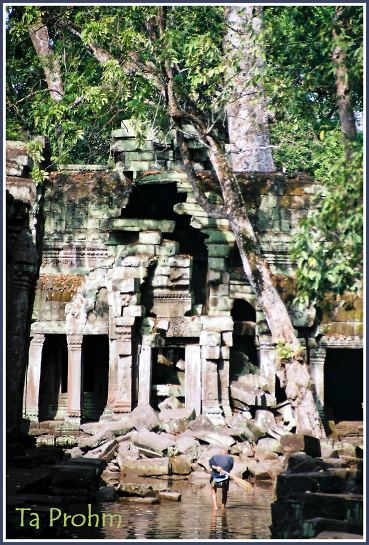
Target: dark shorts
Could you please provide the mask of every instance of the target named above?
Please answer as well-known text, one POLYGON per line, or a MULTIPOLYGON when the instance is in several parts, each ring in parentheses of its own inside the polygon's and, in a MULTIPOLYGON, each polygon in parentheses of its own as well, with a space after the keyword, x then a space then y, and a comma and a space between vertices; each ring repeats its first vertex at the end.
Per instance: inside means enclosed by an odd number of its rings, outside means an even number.
POLYGON ((227 479, 223 481, 217 482, 211 477, 210 479, 210 483, 212 487, 217 488, 221 488, 224 490, 228 491, 229 487, 229 479, 227 479))

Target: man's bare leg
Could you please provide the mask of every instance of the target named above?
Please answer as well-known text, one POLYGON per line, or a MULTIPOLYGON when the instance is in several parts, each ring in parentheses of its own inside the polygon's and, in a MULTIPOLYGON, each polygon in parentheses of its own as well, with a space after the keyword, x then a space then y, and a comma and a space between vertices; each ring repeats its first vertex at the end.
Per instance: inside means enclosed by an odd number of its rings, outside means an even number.
POLYGON ((211 486, 211 494, 213 505, 213 509, 216 510, 218 509, 217 504, 217 498, 216 487, 211 486))
POLYGON ((224 510, 226 506, 228 493, 228 488, 226 485, 222 487, 222 503, 221 507, 223 511, 224 510))

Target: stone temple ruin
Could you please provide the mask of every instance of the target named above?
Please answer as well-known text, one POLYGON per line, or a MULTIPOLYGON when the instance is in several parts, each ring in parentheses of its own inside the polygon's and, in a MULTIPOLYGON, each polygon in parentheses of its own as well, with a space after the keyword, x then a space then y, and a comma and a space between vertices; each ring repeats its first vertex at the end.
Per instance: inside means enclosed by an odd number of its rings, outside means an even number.
MULTIPOLYGON (((23 415, 30 420, 64 422, 69 425, 112 418, 131 411, 140 403, 149 403, 155 409, 187 408, 208 416, 214 424, 220 424, 235 411, 254 417, 257 409, 278 438, 282 428, 293 430, 294 424, 286 399, 275 377, 275 348, 262 311, 242 269, 240 258, 228 221, 211 219, 195 201, 191 187, 181 167, 174 139, 149 136, 143 142, 137 139, 128 122, 113 132, 111 151, 115 166, 69 165, 51 175, 45 197, 45 221, 41 265, 33 309, 28 367, 25 380, 23 415)), ((328 303, 319 317, 312 307, 300 313, 292 305, 294 294, 294 266, 289 257, 291 235, 301 217, 306 214, 317 184, 304 174, 277 174, 241 178, 242 191, 263 250, 278 288, 291 313, 292 319, 308 358, 314 382, 316 401, 321 414, 340 420, 362 420, 362 321, 360 300, 339 306, 328 303)), ((210 173, 205 150, 189 132, 188 142, 203 188, 215 202, 220 198, 210 173)), ((7 179, 10 193, 16 176, 7 179)))

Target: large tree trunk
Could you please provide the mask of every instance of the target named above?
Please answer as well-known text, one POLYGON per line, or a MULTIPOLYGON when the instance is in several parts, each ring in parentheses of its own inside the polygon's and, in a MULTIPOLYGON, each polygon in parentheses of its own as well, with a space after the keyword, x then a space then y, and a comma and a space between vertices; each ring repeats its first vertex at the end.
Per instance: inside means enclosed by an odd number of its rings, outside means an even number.
MULTIPOLYGON (((324 429, 315 405, 311 387, 312 383, 308 367, 299 352, 300 345, 286 308, 272 282, 267 262, 263 257, 255 234, 247 212, 237 177, 229 165, 221 147, 199 118, 180 109, 176 96, 174 75, 170 63, 166 61, 164 67, 167 84, 167 96, 169 112, 177 128, 177 138, 181 155, 188 178, 193 188, 196 200, 209 214, 219 218, 219 213, 229 220, 239 249, 245 273, 258 298, 258 302, 263 310, 274 341, 282 341, 290 348, 293 355, 288 361, 280 362, 277 373, 295 412, 297 431, 310 433, 318 437, 324 436, 324 429), (207 144, 209 156, 220 185, 224 205, 217 209, 208 202, 205 195, 199 189, 199 181, 196 177, 191 161, 189 151, 182 133, 182 121, 191 121, 198 131, 202 141, 207 144)), ((256 154, 253 158, 253 170, 263 170, 257 162, 257 156, 265 167, 266 161, 256 154)), ((165 25, 165 8, 159 8, 162 33, 165 25)), ((243 133, 241 129, 240 142, 250 134, 250 138, 255 139, 255 131, 243 133)), ((238 143, 236 127, 242 128, 242 122, 234 124, 234 144, 238 143)), ((267 134, 264 129, 263 135, 266 148, 270 150, 267 134)), ((249 147, 247 142, 243 147, 244 158, 249 147)), ((244 118, 251 118, 251 114, 244 112, 244 118)), ((258 110, 262 111, 262 102, 258 102, 258 110)), ((251 105, 248 101, 244 107, 250 109, 251 105)), ((248 170, 244 161, 243 170, 248 170)))
POLYGON ((240 62, 240 69, 235 75, 232 67, 230 71, 234 79, 231 101, 227 108, 229 134, 231 143, 233 172, 232 173, 218 145, 210 142, 210 154, 213 166, 221 186, 225 210, 237 242, 245 273, 258 298, 258 302, 263 310, 274 342, 283 341, 294 353, 294 357, 280 364, 277 373, 294 408, 298 431, 310 431, 316 436, 324 436, 324 430, 312 395, 312 382, 308 366, 299 352, 299 343, 287 310, 272 282, 267 262, 263 257, 255 234, 249 219, 235 172, 246 172, 255 171, 262 172, 274 170, 274 166, 267 127, 266 102, 262 85, 253 81, 253 73, 258 72, 258 78, 263 65, 261 51, 258 45, 257 35, 261 28, 261 8, 253 6, 233 6, 224 8, 228 30, 225 40, 225 49, 230 67, 240 62))
POLYGON ((259 80, 263 64, 260 49, 256 39, 261 27, 261 6, 225 6, 225 20, 228 28, 224 43, 225 52, 230 61, 226 72, 229 88, 230 96, 227 108, 228 130, 230 140, 232 165, 235 172, 257 171, 266 172, 275 170, 269 139, 266 104, 263 88, 259 80))
POLYGON ((333 30, 333 37, 334 47, 332 56, 335 72, 337 103, 340 121, 341 131, 343 135, 346 159, 350 161, 352 153, 351 143, 356 137, 356 131, 355 120, 351 97, 346 59, 346 54, 340 43, 340 36, 344 28, 344 23, 343 12, 344 6, 336 6, 333 30))
POLYGON ((314 401, 312 390, 312 382, 308 366, 299 350, 300 344, 297 338, 290 318, 286 308, 271 280, 268 264, 263 257, 251 223, 248 216, 237 177, 230 170, 224 155, 214 143, 210 150, 211 159, 221 186, 225 210, 237 242, 245 273, 258 298, 258 302, 262 308, 274 342, 282 341, 289 347, 294 354, 288 361, 279 362, 277 372, 281 385, 285 387, 286 395, 295 411, 297 432, 309 432, 318 437, 324 436, 324 429, 314 401))
POLYGON ((30 37, 38 57, 43 67, 45 78, 51 98, 56 101, 60 101, 64 94, 64 90, 59 61, 55 55, 50 44, 49 34, 46 26, 41 21, 33 24, 28 29, 30 37))

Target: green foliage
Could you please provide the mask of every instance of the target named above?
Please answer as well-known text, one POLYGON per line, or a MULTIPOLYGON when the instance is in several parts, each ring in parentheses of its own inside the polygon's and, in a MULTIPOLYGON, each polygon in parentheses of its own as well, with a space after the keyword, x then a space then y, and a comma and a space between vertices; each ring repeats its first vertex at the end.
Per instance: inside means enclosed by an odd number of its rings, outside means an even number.
MULTIPOLYGON (((266 68, 263 79, 269 102, 270 128, 272 144, 276 146, 274 153, 274 157, 277 168, 289 171, 300 170, 314 175, 324 155, 325 146, 324 135, 339 127, 334 70, 332 55, 334 43, 332 33, 335 6, 292 6, 287 8, 279 6, 265 9, 265 19, 264 39, 266 50, 266 68)), ((348 26, 344 30, 348 70, 354 110, 360 112, 363 107, 362 82, 363 72, 362 53, 363 11, 361 7, 345 6, 345 17, 348 26)))
POLYGON ((360 289, 362 274, 363 217, 362 170, 362 148, 360 137, 354 145, 354 153, 349 164, 345 158, 339 122, 332 51, 338 40, 345 52, 354 111, 361 112, 363 107, 362 86, 363 68, 362 57, 363 7, 345 6, 343 11, 345 24, 340 26, 337 41, 332 36, 335 11, 334 6, 295 6, 287 9, 277 6, 265 10, 264 40, 266 45, 266 70, 264 84, 269 100, 271 142, 275 145, 274 157, 277 168, 287 171, 305 171, 318 181, 321 187, 313 200, 316 207, 301 224, 293 242, 292 257, 297 263, 296 273, 298 294, 297 302, 303 305, 321 303, 326 292, 341 294, 346 290, 356 292, 360 289))
POLYGON ((282 340, 278 340, 277 345, 276 352, 278 361, 282 364, 295 359, 299 359, 303 354, 303 349, 300 345, 295 351, 287 344, 282 340))
POLYGON ((36 7, 13 7, 9 14, 7 39, 8 59, 7 82, 7 109, 9 126, 17 122, 30 134, 42 134, 48 137, 55 163, 76 162, 106 162, 109 153, 110 133, 124 119, 132 117, 140 127, 153 123, 161 128, 169 129, 169 120, 164 100, 154 81, 141 71, 127 73, 125 62, 131 60, 139 67, 149 62, 160 72, 162 63, 168 59, 175 71, 176 90, 183 105, 191 104, 206 115, 210 109, 214 115, 223 94, 222 76, 224 71, 224 61, 222 54, 223 10, 218 7, 182 7, 169 9, 165 34, 159 38, 156 31, 150 32, 150 20, 156 18, 158 7, 124 7, 92 6, 88 8, 51 6, 40 9, 36 7), (60 102, 54 103, 46 91, 42 67, 28 36, 27 25, 42 17, 47 26, 54 51, 61 65, 65 94, 60 102), (89 51, 88 43, 95 43, 110 53, 111 59, 101 64, 89 51), (76 38, 74 31, 80 34, 81 39, 76 38), (74 104, 78 97, 78 107, 74 104))
POLYGON ((363 176, 362 147, 360 141, 355 144, 352 159, 348 164, 344 156, 341 136, 338 131, 333 131, 323 138, 324 147, 317 156, 318 165, 314 172, 315 178, 321 182, 321 186, 314 198, 316 209, 309 211, 307 218, 301 221, 293 243, 292 256, 297 262, 297 270, 296 275, 298 291, 298 301, 304 303, 321 303, 326 292, 341 294, 348 290, 356 293, 361 289, 363 238, 363 176))
POLYGON ((30 140, 27 144, 27 151, 29 155, 33 161, 33 167, 31 172, 31 176, 35 183, 39 184, 45 181, 48 177, 47 171, 42 169, 41 165, 44 160, 43 152, 44 148, 44 143, 43 139, 37 138, 30 140))
MULTIPOLYGON (((224 76, 228 62, 222 49, 225 30, 223 6, 174 6, 168 8, 165 32, 158 33, 158 6, 110 6, 106 5, 74 6, 15 6, 8 9, 7 32, 7 135, 11 138, 22 138, 26 135, 41 134, 48 138, 55 163, 106 163, 109 154, 110 132, 128 118, 134 120, 141 135, 149 125, 168 131, 171 123, 164 94, 156 82, 164 82, 163 65, 168 62, 173 71, 176 94, 181 108, 200 117, 206 125, 215 127, 219 139, 226 138, 226 108, 230 87, 224 76), (51 99, 47 90, 42 67, 28 35, 28 25, 42 19, 47 26, 54 53, 61 66, 65 94, 58 103, 51 99), (109 59, 100 63, 91 52, 93 43, 108 52, 109 59)), ((363 6, 344 6, 344 22, 334 43, 333 34, 335 7, 329 6, 265 6, 262 41, 265 52, 264 70, 252 74, 256 82, 261 79, 268 98, 268 117, 276 167, 288 171, 305 171, 320 181, 321 191, 316 197, 319 208, 303 221, 294 243, 293 256, 298 265, 297 276, 300 301, 319 302, 326 290, 341 293, 344 289, 357 290, 362 272, 361 261, 362 233, 362 183, 361 144, 357 142, 351 165, 345 162, 339 128, 332 50, 338 41, 346 54, 353 109, 362 112, 362 58, 363 6)))

